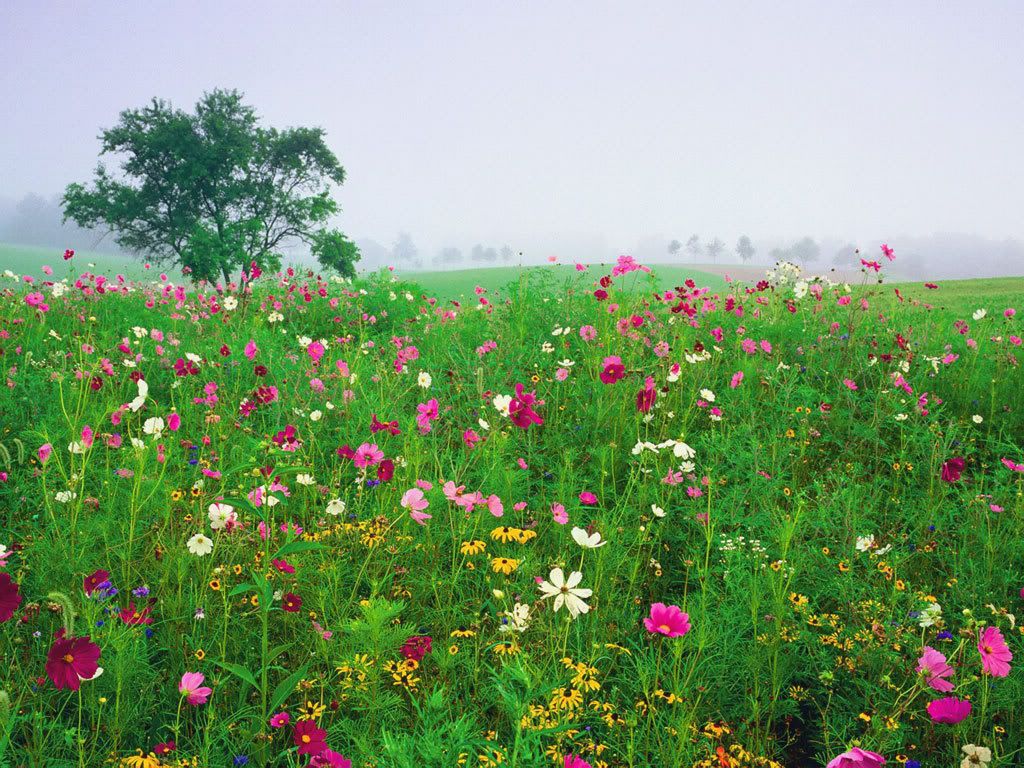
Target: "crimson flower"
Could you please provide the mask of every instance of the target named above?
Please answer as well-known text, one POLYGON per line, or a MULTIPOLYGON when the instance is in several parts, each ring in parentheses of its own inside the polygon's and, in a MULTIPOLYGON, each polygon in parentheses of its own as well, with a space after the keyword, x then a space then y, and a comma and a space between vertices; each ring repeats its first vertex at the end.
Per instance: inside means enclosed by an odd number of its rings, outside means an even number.
POLYGON ((321 729, 311 720, 303 720, 296 723, 293 733, 293 740, 298 748, 298 754, 318 755, 327 749, 326 738, 327 734, 325 730, 321 729))
POLYGON ((5 572, 0 572, 0 622, 5 622, 12 618, 15 612, 22 601, 22 597, 19 592, 17 584, 13 582, 9 574, 5 572))
POLYGON ((79 690, 81 680, 94 678, 99 668, 98 663, 101 652, 100 647, 92 642, 89 636, 67 638, 60 635, 49 650, 45 670, 57 689, 79 690))

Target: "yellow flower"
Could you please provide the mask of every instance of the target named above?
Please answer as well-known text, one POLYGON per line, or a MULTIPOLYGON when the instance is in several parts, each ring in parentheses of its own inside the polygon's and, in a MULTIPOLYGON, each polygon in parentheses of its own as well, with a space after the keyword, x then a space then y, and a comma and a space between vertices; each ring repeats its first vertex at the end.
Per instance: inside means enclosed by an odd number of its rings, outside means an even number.
POLYGON ((519 565, 519 561, 515 559, 500 557, 496 557, 492 559, 491 565, 494 572, 509 575, 515 571, 519 565))
POLYGON ((518 538, 522 532, 520 529, 507 526, 501 526, 491 531, 491 538, 498 541, 505 542, 518 538))
POLYGON ((451 631, 450 636, 452 637, 461 638, 474 637, 477 633, 472 629, 461 626, 456 629, 451 631))
POLYGON ((549 707, 554 710, 573 710, 581 706, 583 699, 582 693, 578 690, 567 685, 566 687, 557 689, 550 702, 549 707))
POLYGON ((463 542, 460 547, 461 554, 465 556, 472 556, 483 553, 486 548, 486 542, 478 540, 469 541, 463 542))

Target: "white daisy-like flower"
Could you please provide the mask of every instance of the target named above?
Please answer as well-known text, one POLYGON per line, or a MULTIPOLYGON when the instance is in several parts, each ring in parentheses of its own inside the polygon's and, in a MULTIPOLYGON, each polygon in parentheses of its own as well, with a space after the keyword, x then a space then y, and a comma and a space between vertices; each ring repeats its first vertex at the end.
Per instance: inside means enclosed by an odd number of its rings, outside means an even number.
POLYGON ((592 595, 592 590, 588 588, 579 588, 578 586, 582 579, 582 574, 579 570, 571 572, 567 580, 561 568, 554 568, 549 575, 549 580, 541 581, 539 587, 543 594, 543 599, 554 597, 553 612, 559 611, 563 605, 567 608, 572 619, 587 612, 591 609, 584 600, 592 595))
POLYGON ((596 549, 608 543, 606 540, 602 540, 601 534, 597 531, 589 535, 585 529, 578 527, 574 527, 571 531, 572 538, 580 546, 587 549, 596 549))
POLYGON ((432 383, 432 377, 428 372, 422 371, 418 374, 417 383, 421 388, 426 389, 430 387, 432 383))
POLYGON ((189 539, 186 546, 189 552, 196 556, 201 557, 208 555, 213 549, 213 540, 201 533, 197 533, 189 539))
POLYGON ((208 508, 208 516, 212 530, 220 530, 225 528, 231 522, 237 521, 237 516, 232 506, 221 502, 212 502, 208 508))
POLYGON ((346 505, 343 500, 336 498, 328 502, 326 509, 327 514, 336 516, 344 513, 346 509, 346 505))

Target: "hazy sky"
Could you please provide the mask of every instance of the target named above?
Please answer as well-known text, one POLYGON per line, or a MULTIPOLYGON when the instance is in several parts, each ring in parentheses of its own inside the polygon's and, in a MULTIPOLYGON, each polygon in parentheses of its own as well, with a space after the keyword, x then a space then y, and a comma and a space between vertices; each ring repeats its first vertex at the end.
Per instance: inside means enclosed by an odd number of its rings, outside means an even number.
POLYGON ((995 237, 1024 237, 1024 2, 622 2, 323 2, 10 2, 0 8, 0 193, 12 198, 29 192, 56 193, 71 181, 88 179, 96 162, 98 131, 115 123, 119 111, 160 96, 189 109, 204 89, 238 87, 272 125, 321 125, 349 175, 339 195, 346 231, 390 243, 404 229, 427 250, 477 241, 558 252, 588 244, 624 250, 644 236, 736 235, 872 237, 960 230, 995 237))

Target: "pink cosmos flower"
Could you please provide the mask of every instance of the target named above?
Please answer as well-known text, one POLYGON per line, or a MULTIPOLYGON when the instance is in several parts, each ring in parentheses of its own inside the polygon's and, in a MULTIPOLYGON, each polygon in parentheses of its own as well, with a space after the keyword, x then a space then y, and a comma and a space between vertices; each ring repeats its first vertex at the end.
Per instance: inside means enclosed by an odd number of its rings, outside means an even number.
POLYGON ((365 468, 376 465, 384 458, 384 454, 376 444, 362 443, 356 450, 352 460, 356 467, 361 468, 365 468))
POLYGON ((258 352, 258 348, 254 340, 250 340, 246 345, 244 349, 244 354, 249 360, 253 360, 258 352))
POLYGON ((688 614, 684 612, 676 605, 669 605, 659 602, 651 605, 649 617, 643 619, 644 626, 651 634, 660 634, 671 638, 683 636, 689 632, 691 628, 688 614))
POLYGON ((929 702, 926 708, 929 715, 935 723, 956 724, 965 719, 971 712, 972 706, 969 701, 951 697, 946 697, 929 702))
POLYGON ((585 761, 583 758, 570 754, 565 756, 563 766, 563 768, 592 768, 591 764, 585 761))
POLYGON ((1014 658, 1000 631, 997 627, 989 626, 979 633, 978 649, 982 659, 983 673, 996 677, 1007 677, 1011 668, 1009 662, 1014 658))
POLYGON ((739 387, 742 382, 745 374, 741 371, 737 371, 731 378, 730 383, 730 388, 735 389, 739 387))
POLYGON ((45 443, 39 448, 37 453, 40 463, 45 465, 47 462, 53 450, 51 443, 45 443))
POLYGON ((202 685, 205 680, 204 674, 196 672, 187 672, 182 675, 178 690, 181 694, 186 697, 189 704, 193 706, 198 706, 206 703, 209 697, 212 693, 212 689, 202 685))
POLYGON ((1005 457, 1000 460, 1004 466, 1011 471, 1021 472, 1024 473, 1024 463, 1017 463, 1005 457))
POLYGON ((270 726, 274 728, 281 728, 285 726, 290 722, 291 718, 290 714, 286 712, 278 712, 271 716, 269 720, 270 726))
POLYGON ((404 493, 400 503, 402 507, 410 510, 410 515, 415 521, 421 525, 425 525, 426 520, 432 519, 432 515, 423 512, 429 505, 422 490, 418 488, 411 488, 404 493))
POLYGON ((553 518, 556 523, 563 525, 567 524, 569 521, 569 517, 562 503, 554 502, 551 507, 553 518))
POLYGON ((594 506, 598 504, 598 499, 594 493, 587 491, 582 491, 579 495, 579 499, 582 504, 589 506, 594 506))
POLYGON ((828 763, 826 768, 878 768, 886 763, 885 758, 880 754, 862 749, 857 746, 838 756, 828 763))
POLYGON ((928 685, 935 690, 942 692, 951 692, 955 686, 946 679, 954 675, 954 670, 947 663, 946 657, 940 652, 926 645, 918 662, 917 671, 926 673, 928 685))
POLYGON ((522 384, 518 382, 515 386, 515 395, 509 405, 509 416, 512 422, 517 426, 525 430, 532 424, 543 425, 544 421, 533 409, 533 404, 544 404, 537 400, 535 392, 526 393, 522 384))
POLYGON ((625 368, 619 356, 607 356, 602 362, 603 368, 599 375, 600 380, 606 384, 613 384, 625 377, 626 373, 625 368))

